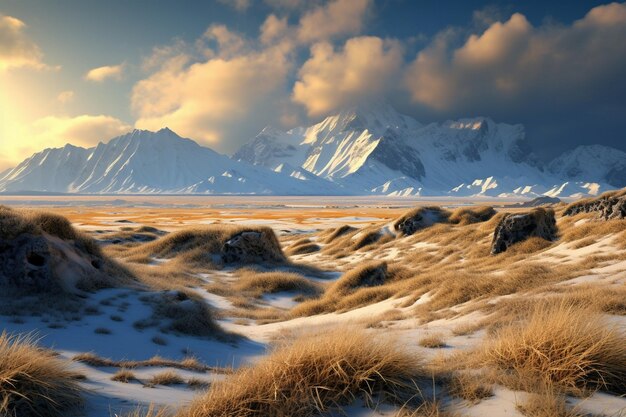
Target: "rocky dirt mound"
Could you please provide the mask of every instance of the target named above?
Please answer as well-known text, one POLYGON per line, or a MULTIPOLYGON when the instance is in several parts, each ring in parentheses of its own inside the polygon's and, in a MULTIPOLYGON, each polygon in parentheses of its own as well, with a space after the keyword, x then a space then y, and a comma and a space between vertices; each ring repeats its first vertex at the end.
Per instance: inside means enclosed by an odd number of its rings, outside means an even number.
POLYGON ((89 290, 110 286, 124 275, 123 271, 103 256, 95 241, 74 229, 68 220, 61 216, 47 213, 19 211, 0 206, 0 286, 33 292, 73 292, 78 289, 89 290))
POLYGON ((231 225, 213 224, 200 228, 187 229, 172 233, 161 238, 156 241, 145 244, 129 251, 130 256, 140 255, 163 259, 174 259, 201 266, 211 266, 218 267, 225 264, 276 263, 283 263, 287 261, 276 236, 271 228, 265 227, 252 227, 231 225))
POLYGON ((537 208, 527 213, 515 214, 508 213, 504 215, 495 230, 491 248, 491 254, 497 254, 506 251, 511 245, 525 240, 531 237, 539 237, 548 240, 556 240, 557 230, 554 211, 550 209, 537 208))
POLYGON ((418 207, 406 213, 394 222, 393 227, 395 231, 403 235, 411 235, 422 229, 429 227, 437 223, 447 223, 463 225, 487 221, 493 217, 497 212, 490 206, 474 207, 465 207, 457 209, 452 212, 435 206, 431 207, 418 207))
POLYGON ((616 192, 606 193, 595 199, 586 199, 569 205, 565 210, 563 214, 565 216, 572 216, 581 213, 589 213, 594 212, 598 213, 599 217, 604 220, 618 219, 622 219, 626 218, 626 189, 616 192))
POLYGON ((449 216, 449 212, 438 207, 419 207, 408 212, 396 220, 393 225, 394 230, 404 235, 411 235, 419 230, 430 226, 436 223, 446 222, 449 216))

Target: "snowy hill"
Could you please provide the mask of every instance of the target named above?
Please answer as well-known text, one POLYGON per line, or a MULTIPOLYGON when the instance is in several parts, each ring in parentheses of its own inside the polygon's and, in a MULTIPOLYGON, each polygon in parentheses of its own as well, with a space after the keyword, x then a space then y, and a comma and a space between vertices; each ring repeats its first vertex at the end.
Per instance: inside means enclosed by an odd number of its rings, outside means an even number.
POLYGON ((562 156, 574 166, 582 164, 586 169, 571 176, 571 171, 558 170, 565 162, 557 159, 549 167, 543 166, 527 144, 523 126, 497 123, 487 118, 464 119, 424 125, 409 117, 398 113, 388 104, 379 104, 350 108, 309 127, 300 127, 284 132, 269 126, 236 152, 233 158, 274 169, 287 166, 294 170, 302 169, 331 181, 359 194, 380 194, 398 196, 414 195, 501 196, 525 196, 534 197, 544 194, 566 196, 590 194, 626 185, 626 154, 617 150, 610 158, 610 164, 604 164, 602 153, 611 153, 611 149, 591 153, 598 156, 588 157, 589 150, 581 149, 562 156))
POLYGON ((28 158, 14 169, 4 173, 0 180, 0 190, 11 192, 28 190, 33 191, 87 193, 188 193, 233 194, 332 194, 343 193, 337 186, 312 175, 295 178, 287 175, 233 160, 210 149, 201 146, 191 140, 182 138, 167 128, 156 132, 136 130, 89 149, 80 148, 70 145, 57 149, 47 149, 28 158))

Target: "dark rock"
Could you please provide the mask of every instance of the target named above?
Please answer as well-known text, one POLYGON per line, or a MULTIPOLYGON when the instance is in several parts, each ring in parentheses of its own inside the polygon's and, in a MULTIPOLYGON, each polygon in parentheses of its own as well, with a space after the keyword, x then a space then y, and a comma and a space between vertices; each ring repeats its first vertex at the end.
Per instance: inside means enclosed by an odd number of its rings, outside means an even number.
POLYGON ((523 241, 531 237, 539 237, 548 240, 553 240, 556 238, 557 230, 554 211, 549 209, 537 208, 528 213, 516 214, 505 214, 495 230, 491 248, 491 254, 497 254, 506 251, 509 247, 515 243, 523 241))
POLYGON ((432 225, 435 223, 446 221, 449 214, 440 208, 438 207, 421 207, 410 211, 398 219, 394 224, 394 229, 399 232, 405 235, 411 235, 419 230, 432 225))
POLYGON ((536 207, 554 205, 558 204, 563 201, 557 197, 541 196, 528 201, 521 203, 517 204, 518 207, 536 207))
POLYGON ((586 213, 597 212, 600 218, 604 220, 617 219, 622 219, 626 218, 626 195, 622 193, 609 193, 594 199, 590 199, 569 205, 564 212, 564 216, 572 216, 581 213, 586 213))

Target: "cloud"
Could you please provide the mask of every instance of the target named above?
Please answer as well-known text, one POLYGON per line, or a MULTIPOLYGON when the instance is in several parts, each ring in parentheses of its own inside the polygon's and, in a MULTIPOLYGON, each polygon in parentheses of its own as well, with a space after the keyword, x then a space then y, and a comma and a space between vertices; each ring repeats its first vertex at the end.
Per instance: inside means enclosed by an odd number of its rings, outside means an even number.
POLYGON ((236 10, 242 12, 246 10, 250 7, 251 3, 251 0, 219 0, 219 2, 224 4, 230 6, 236 10))
POLYGON ((65 104, 69 103, 69 102, 73 101, 75 95, 74 91, 62 91, 57 97, 57 99, 60 103, 65 104))
POLYGON ((0 169, 15 166, 24 159, 35 153, 47 148, 61 147, 68 143, 78 146, 87 147, 95 146, 99 141, 104 141, 128 132, 132 127, 120 120, 111 116, 103 115, 81 115, 74 117, 63 117, 49 116, 38 119, 31 123, 22 125, 17 129, 10 132, 20 138, 18 143, 7 144, 4 148, 0 145, 0 169))
POLYGON ((98 82, 102 82, 109 79, 121 80, 124 70, 125 64, 120 64, 118 65, 104 66, 91 69, 85 75, 85 79, 91 81, 98 82))
POLYGON ((218 42, 217 49, 211 54, 205 54, 205 58, 197 57, 192 61, 184 54, 176 56, 163 64, 160 69, 134 85, 131 98, 132 108, 137 117, 136 127, 154 130, 167 126, 182 135, 187 136, 223 151, 232 151, 245 140, 256 133, 260 125, 278 120, 282 108, 287 101, 286 78, 292 66, 288 50, 280 46, 256 49, 248 47, 245 41, 223 27, 213 27, 207 32, 218 42))
POLYGON ((347 105, 354 104, 360 101, 385 96, 392 88, 393 81, 398 77, 402 64, 403 51, 399 42, 394 40, 386 40, 376 37, 359 37, 349 39, 341 50, 337 50, 329 43, 317 43, 311 47, 311 57, 304 63, 299 72, 299 79, 295 84, 293 90, 293 100, 305 106, 310 116, 317 116, 326 114, 347 105))
POLYGON ((17 18, 0 14, 0 72, 12 68, 29 67, 39 69, 44 69, 48 67, 42 62, 42 54, 38 46, 25 35, 24 31, 26 27, 25 23, 17 18))
POLYGON ((286 17, 280 18, 271 13, 266 19, 262 25, 260 29, 260 39, 263 44, 269 44, 276 40, 284 37, 287 33, 289 29, 287 19, 286 17))
POLYGON ((30 134, 30 138, 28 141, 34 149, 40 150, 46 147, 55 147, 62 146, 68 143, 78 146, 89 147, 96 145, 100 141, 106 141, 111 138, 125 133, 133 128, 120 120, 110 116, 102 115, 80 115, 75 117, 62 117, 50 116, 39 119, 34 122, 30 134))
POLYGON ((414 101, 441 112, 466 112, 494 115, 515 114, 513 110, 522 114, 548 112, 554 114, 557 108, 563 110, 578 106, 588 106, 597 101, 606 103, 619 92, 626 93, 626 83, 623 76, 626 71, 626 43, 617 41, 626 38, 626 4, 613 3, 594 8, 583 18, 568 26, 551 24, 534 27, 523 14, 516 13, 504 22, 494 21, 482 34, 472 34, 459 47, 453 32, 443 32, 425 49, 420 52, 411 64, 406 77, 406 84, 414 101))
POLYGON ((327 4, 316 8, 306 13, 300 18, 298 27, 297 36, 300 41, 304 43, 308 43, 336 38, 342 36, 358 34, 362 30, 367 13, 372 4, 372 0, 333 0, 327 4))

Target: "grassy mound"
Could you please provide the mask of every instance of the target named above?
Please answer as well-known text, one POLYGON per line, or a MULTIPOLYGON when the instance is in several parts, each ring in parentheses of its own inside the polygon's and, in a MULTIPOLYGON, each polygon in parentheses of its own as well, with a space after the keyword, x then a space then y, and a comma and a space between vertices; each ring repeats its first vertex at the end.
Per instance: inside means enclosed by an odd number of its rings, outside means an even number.
POLYGON ((65 217, 47 212, 24 210, 16 210, 0 205, 0 240, 2 247, 0 265, 0 281, 15 290, 22 290, 32 293, 57 292, 73 292, 77 289, 88 290, 114 286, 122 282, 129 282, 133 279, 130 273, 103 254, 95 240, 75 229, 65 217))
POLYGON ((212 224, 204 227, 192 228, 171 233, 157 240, 129 250, 127 255, 133 257, 147 257, 167 259, 175 259, 181 263, 202 266, 210 266, 217 267, 227 263, 238 263, 261 262, 279 263, 287 262, 276 236, 271 228, 265 227, 212 224), (238 244, 241 240, 240 246, 231 250, 234 244, 238 244), (245 240, 248 236, 252 236, 246 242, 245 240))
POLYGON ((233 285, 233 289, 239 292, 252 293, 258 297, 267 294, 290 291, 308 295, 314 295, 320 292, 320 287, 310 280, 301 275, 295 273, 281 272, 266 272, 262 273, 255 271, 244 271, 237 281, 233 285))
POLYGON ((81 406, 82 402, 80 388, 76 381, 78 376, 69 370, 67 364, 53 355, 52 352, 39 348, 32 336, 11 336, 3 332, 0 336, 0 415, 5 416, 61 417, 81 406))
POLYGON ((188 408, 179 413, 179 417, 201 417, 222 416, 241 417, 264 416, 313 416, 350 402, 359 397, 369 400, 376 394, 392 400, 403 400, 415 392, 414 380, 421 375, 421 364, 415 356, 400 349, 393 340, 375 341, 365 331, 354 329, 340 329, 331 332, 300 338, 290 345, 279 349, 253 366, 243 368, 223 381, 214 383, 206 394, 196 401, 188 408))
POLYGON ((561 302, 536 305, 527 322, 513 324, 497 331, 484 347, 484 363, 501 370, 518 385, 526 388, 536 386, 538 381, 544 386, 554 386, 568 393, 580 394, 588 390, 603 389, 626 395, 626 335, 616 327, 607 323, 602 317, 590 310, 571 303, 561 302))

